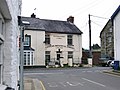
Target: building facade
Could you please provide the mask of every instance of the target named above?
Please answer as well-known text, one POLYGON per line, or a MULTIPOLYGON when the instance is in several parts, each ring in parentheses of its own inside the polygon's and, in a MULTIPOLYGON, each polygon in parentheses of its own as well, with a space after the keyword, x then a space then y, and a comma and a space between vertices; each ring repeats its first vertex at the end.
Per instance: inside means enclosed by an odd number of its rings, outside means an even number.
POLYGON ((24 62, 28 62, 26 65, 26 63, 23 65, 30 66, 41 66, 54 65, 59 64, 57 65, 63 66, 64 64, 68 64, 70 58, 71 61, 72 59, 72 64, 79 63, 79 64, 81 63, 82 51, 82 32, 75 26, 73 22, 74 18, 75 17, 70 17, 67 19, 68 21, 50 20, 36 18, 34 15, 30 17, 22 17, 23 21, 26 21, 30 23, 30 25, 27 25, 25 28, 25 33, 24 31, 25 38, 25 42, 29 41, 29 43, 30 47, 28 47, 30 52, 29 53, 30 55, 28 56, 28 52, 26 56, 26 50, 25 52, 26 46, 24 49, 24 62), (29 40, 26 39, 27 35, 29 38, 29 40), (30 54, 31 51, 34 53, 30 54), (33 58, 28 58, 29 56, 33 58), (72 19, 72 23, 71 21, 72 19), (32 63, 29 63, 30 62, 32 63))
POLYGON ((101 57, 105 57, 103 58, 110 57, 114 57, 114 32, 112 22, 110 19, 106 24, 102 30, 100 34, 101 48, 101 57))
POLYGON ((16 90, 18 90, 18 86, 16 85, 18 85, 19 75, 19 58, 18 54, 19 55, 18 43, 17 39, 18 41, 18 33, 19 29, 18 24, 18 20, 17 16, 20 15, 21 7, 21 0, 0 0, 0 84, 13 88, 16 90))
POLYGON ((116 10, 111 17, 112 23, 113 21, 114 35, 114 52, 115 60, 119 60, 120 62, 120 54, 119 56, 120 46, 119 48, 120 44, 120 4, 119 6, 116 10))

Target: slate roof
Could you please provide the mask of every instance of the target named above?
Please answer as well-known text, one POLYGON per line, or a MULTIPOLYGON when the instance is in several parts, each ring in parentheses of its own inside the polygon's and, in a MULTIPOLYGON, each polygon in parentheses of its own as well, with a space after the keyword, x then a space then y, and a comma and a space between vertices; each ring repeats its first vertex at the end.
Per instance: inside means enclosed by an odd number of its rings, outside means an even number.
POLYGON ((81 36, 82 32, 78 29, 80 28, 78 28, 72 23, 66 21, 54 20, 42 19, 36 18, 26 17, 22 17, 22 21, 26 21, 30 23, 30 25, 26 25, 26 29, 37 30, 44 30, 45 32, 56 33, 71 34, 80 34, 81 36))
POLYGON ((25 25, 26 30, 27 29, 36 30, 45 30, 45 29, 40 21, 40 19, 38 18, 25 17, 22 17, 21 20, 27 22, 31 23, 29 24, 31 25, 25 25))

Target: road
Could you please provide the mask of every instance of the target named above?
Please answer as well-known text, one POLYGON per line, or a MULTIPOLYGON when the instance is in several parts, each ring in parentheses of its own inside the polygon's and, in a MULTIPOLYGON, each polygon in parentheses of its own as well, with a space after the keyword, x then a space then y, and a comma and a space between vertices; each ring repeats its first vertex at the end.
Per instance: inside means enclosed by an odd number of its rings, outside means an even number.
POLYGON ((77 69, 79 68, 75 69, 76 68, 72 69, 63 69, 65 68, 59 69, 39 69, 25 70, 24 75, 28 77, 35 78, 39 79, 44 84, 45 90, 120 90, 120 77, 116 76, 103 73, 103 70, 108 70, 111 68, 107 67, 95 67, 91 68, 83 68, 77 69))

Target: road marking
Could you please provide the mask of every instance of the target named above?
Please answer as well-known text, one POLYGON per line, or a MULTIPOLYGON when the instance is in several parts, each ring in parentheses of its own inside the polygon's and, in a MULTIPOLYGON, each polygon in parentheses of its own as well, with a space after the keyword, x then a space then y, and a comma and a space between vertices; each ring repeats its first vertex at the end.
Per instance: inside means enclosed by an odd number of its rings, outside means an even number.
POLYGON ((48 83, 49 87, 57 87, 59 86, 54 83, 48 83))
POLYGON ((65 82, 58 82, 65 87, 67 86, 63 83, 65 82))
POLYGON ((89 72, 94 72, 92 71, 86 71, 89 72))
POLYGON ((76 86, 80 85, 83 86, 83 84, 79 83, 80 82, 76 83, 73 84, 69 82, 65 82, 71 86, 76 86))
POLYGON ((96 70, 93 72, 102 72, 100 70, 96 70))
POLYGON ((63 72, 57 72, 55 73, 24 73, 24 75, 39 75, 52 74, 63 74, 63 72))
POLYGON ((42 90, 46 90, 42 82, 43 81, 40 81, 41 87, 42 85, 42 90))
POLYGON ((107 87, 106 86, 100 83, 90 80, 86 78, 82 78, 82 79, 87 81, 98 85, 103 87, 107 87))

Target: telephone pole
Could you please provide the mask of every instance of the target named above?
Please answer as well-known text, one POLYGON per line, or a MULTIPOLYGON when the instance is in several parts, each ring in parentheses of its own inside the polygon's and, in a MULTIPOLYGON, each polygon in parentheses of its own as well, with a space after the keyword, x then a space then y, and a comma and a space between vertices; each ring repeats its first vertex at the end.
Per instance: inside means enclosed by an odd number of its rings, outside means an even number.
POLYGON ((91 23, 90 14, 88 15, 89 17, 89 22, 88 20, 89 24, 89 50, 90 54, 89 52, 89 57, 92 57, 91 44, 91 23))

